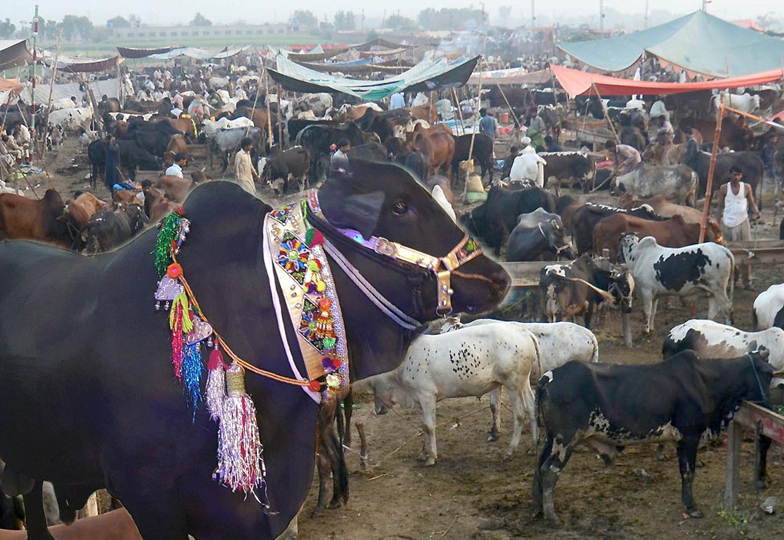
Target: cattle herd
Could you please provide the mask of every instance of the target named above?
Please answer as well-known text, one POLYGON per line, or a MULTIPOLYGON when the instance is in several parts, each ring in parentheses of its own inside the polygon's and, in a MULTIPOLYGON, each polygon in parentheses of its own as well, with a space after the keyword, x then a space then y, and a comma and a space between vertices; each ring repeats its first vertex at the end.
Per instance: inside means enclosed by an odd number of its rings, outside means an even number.
MULTIPOLYGON (((514 118, 511 141, 446 125, 424 93, 400 109, 324 94, 267 94, 259 76, 210 71, 147 71, 125 79, 132 91, 124 102, 104 96, 96 104, 65 100, 46 116, 21 102, 3 108, 13 127, 37 114, 48 125, 41 138, 55 156, 66 148, 87 157, 90 181, 66 198, 53 186, 31 198, 20 182, 0 184, 0 395, 14 398, 0 407, 0 476, 7 463, 0 493, 0 530, 27 526, 31 540, 47 539, 41 510, 43 481, 54 484, 54 505, 65 523, 95 490, 105 488, 127 508, 139 531, 122 521, 118 538, 274 538, 294 532, 315 464, 319 476, 317 510, 348 503, 349 481, 345 449, 351 449, 351 411, 370 392, 378 416, 396 406, 422 407, 422 460, 427 467, 438 464, 436 402, 449 398, 490 396, 490 442, 499 439, 504 389, 514 421, 508 453, 515 454, 527 425, 536 455, 513 458, 532 462, 531 494, 517 494, 538 515, 556 524, 555 484, 573 453, 586 446, 609 464, 628 444, 675 442, 685 517, 701 517, 692 489, 701 441, 721 435, 744 400, 770 405, 769 389, 784 383, 784 284, 774 284, 753 301, 753 328, 734 327, 735 286, 740 273, 720 223, 711 216, 703 226, 702 202, 706 195, 713 125, 706 113, 673 99, 601 103, 595 98, 543 103, 540 91, 492 88, 484 98, 489 108, 510 108, 514 118), (275 389, 275 382, 247 383, 256 403, 268 468, 269 512, 251 516, 244 506, 258 503, 210 482, 216 430, 202 411, 189 412, 166 367, 167 345, 148 307, 156 281, 151 272, 156 233, 166 215, 179 211, 193 222, 183 266, 192 265, 192 281, 216 325, 225 324, 239 351, 268 370, 291 373, 274 314, 263 261, 261 223, 271 207, 224 181, 245 141, 250 139, 258 197, 289 203, 316 189, 326 208, 340 208, 323 232, 334 250, 343 250, 358 277, 335 263, 349 343, 353 388, 315 407, 304 393, 275 389), (706 319, 689 318, 668 331, 662 345, 662 360, 632 366, 603 355, 591 326, 604 319, 642 315, 642 341, 654 337, 657 305, 672 300, 707 299, 706 319), (464 231, 477 240, 485 254, 463 266, 414 271, 400 261, 378 263, 384 248, 355 253, 375 237, 444 260, 464 231), (636 148, 643 161, 627 172, 586 141, 566 139, 577 114, 613 122, 621 143, 636 148), (509 264, 541 262, 537 286, 528 287, 522 313, 502 303, 511 279, 492 258, 509 264), (547 127, 548 147, 535 147, 524 131, 539 117, 547 127), (445 316, 436 302, 435 288, 468 317, 445 316), (194 167, 205 144, 218 166, 194 167), (332 159, 337 143, 351 145, 345 161, 332 159), (74 400, 60 408, 58 401, 82 383, 74 400), (184 175, 171 165, 183 157, 189 161, 184 175), (446 268, 453 281, 440 292, 442 274, 446 268)), ((714 193, 736 167, 762 206, 764 179, 779 183, 784 156, 774 135, 734 117, 725 119, 712 188, 714 193)), ((760 113, 782 101, 765 90, 734 96, 737 107, 760 113)), ((760 434, 763 461, 770 442, 760 434)), ((369 445, 362 430, 363 464, 369 445)))

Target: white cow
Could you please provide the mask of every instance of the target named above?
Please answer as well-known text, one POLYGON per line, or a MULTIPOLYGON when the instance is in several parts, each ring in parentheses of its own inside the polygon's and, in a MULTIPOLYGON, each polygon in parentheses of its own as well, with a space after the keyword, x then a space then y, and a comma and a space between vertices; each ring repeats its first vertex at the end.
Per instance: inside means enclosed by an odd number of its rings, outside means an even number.
POLYGON ((753 306, 753 318, 755 326, 757 330, 762 330, 773 327, 784 328, 784 284, 775 284, 770 286, 767 290, 759 294, 755 300, 753 306))
POLYGON ((245 117, 239 117, 233 120, 229 120, 226 116, 214 121, 205 118, 202 123, 202 130, 207 138, 211 138, 215 136, 215 134, 222 130, 227 129, 242 128, 253 127, 253 122, 249 119, 245 117))
POLYGON ((418 402, 423 410, 424 437, 423 454, 426 465, 434 465, 437 459, 436 430, 436 402, 444 398, 473 396, 480 397, 502 386, 506 387, 514 414, 514 432, 511 440, 509 454, 513 453, 519 445, 524 417, 528 416, 534 441, 538 439, 534 408, 534 396, 530 381, 530 374, 534 365, 540 361, 539 344, 533 333, 525 331, 510 332, 506 324, 488 324, 483 326, 463 328, 441 335, 422 335, 410 346, 404 361, 397 369, 368 379, 368 383, 373 390, 378 414, 384 414, 388 407, 398 404, 410 407, 418 402))
POLYGON ((69 98, 63 98, 52 101, 51 108, 52 111, 65 109, 76 108, 77 106, 75 102, 69 98))
POLYGON ((686 165, 664 166, 655 166, 647 164, 642 164, 630 172, 616 177, 616 185, 623 188, 631 197, 648 198, 663 194, 667 199, 680 205, 688 205, 694 207, 696 202, 699 180, 698 174, 686 165))
POLYGON ((646 319, 646 334, 653 332, 658 297, 668 295, 686 296, 702 291, 708 294, 709 312, 708 317, 712 320, 722 315, 726 322, 730 322, 732 307, 734 257, 727 248, 711 242, 676 248, 660 247, 654 237, 646 237, 641 240, 633 233, 623 237, 620 242, 620 253, 634 279, 635 289, 641 298, 646 319))
POLYGON ((510 173, 510 182, 516 182, 531 183, 542 189, 544 182, 544 166, 548 163, 543 158, 534 153, 525 153, 515 158, 510 173))
POLYGON ((209 77, 208 84, 211 89, 219 89, 226 88, 229 83, 229 77, 209 77))
MULTIPOLYGON (((727 94, 724 101, 725 105, 745 113, 752 113, 760 109, 760 96, 745 93, 741 95, 735 94, 727 94)), ((718 94, 712 97, 712 105, 714 110, 718 109, 722 97, 718 94)))
POLYGON ((57 111, 52 111, 49 116, 49 127, 52 128, 59 126, 66 131, 77 131, 80 127, 88 130, 92 119, 92 113, 90 108, 84 107, 77 108, 62 109, 57 111))
MULTIPOLYGON (((694 319, 675 327, 669 332, 663 343, 662 354, 665 359, 687 349, 693 350, 702 358, 726 359, 737 358, 757 350, 762 346, 771 352, 767 362, 777 370, 784 370, 784 330, 775 327, 756 332, 745 332, 736 328, 709 320, 694 319)), ((782 384, 784 380, 774 378, 771 383, 772 387, 782 384)))

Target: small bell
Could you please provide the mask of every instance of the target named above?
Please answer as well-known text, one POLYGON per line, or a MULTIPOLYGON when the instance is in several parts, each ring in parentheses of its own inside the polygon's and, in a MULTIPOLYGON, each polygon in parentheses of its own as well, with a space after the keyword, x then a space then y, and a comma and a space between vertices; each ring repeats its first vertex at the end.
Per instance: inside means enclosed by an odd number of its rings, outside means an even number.
POLYGON ((166 301, 164 305, 164 307, 165 311, 169 311, 170 307, 170 302, 168 301, 166 301))
POLYGON ((160 311, 161 307, 160 301, 156 301, 155 306, 155 310, 156 312, 160 311))

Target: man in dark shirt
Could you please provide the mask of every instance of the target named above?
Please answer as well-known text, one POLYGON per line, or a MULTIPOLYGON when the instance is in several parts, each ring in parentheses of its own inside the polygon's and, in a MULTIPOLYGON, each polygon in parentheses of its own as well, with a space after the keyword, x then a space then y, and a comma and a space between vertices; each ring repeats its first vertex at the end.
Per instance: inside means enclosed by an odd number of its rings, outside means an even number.
POLYGON ((684 164, 692 168, 696 165, 697 157, 699 153, 699 147, 693 133, 693 128, 687 126, 683 131, 687 138, 686 147, 683 160, 684 164))
POLYGON ((563 151, 561 145, 553 140, 553 138, 548 134, 544 139, 546 150, 548 152, 559 152, 563 151))

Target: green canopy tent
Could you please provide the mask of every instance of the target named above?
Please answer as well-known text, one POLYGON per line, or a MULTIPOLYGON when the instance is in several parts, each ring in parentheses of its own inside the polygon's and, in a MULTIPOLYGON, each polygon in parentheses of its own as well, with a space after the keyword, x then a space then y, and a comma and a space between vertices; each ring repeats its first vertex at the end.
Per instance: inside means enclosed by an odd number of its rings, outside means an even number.
POLYGON ((713 16, 703 11, 698 11, 661 25, 634 33, 601 40, 558 44, 560 49, 574 58, 599 70, 617 72, 630 68, 646 53, 686 70, 714 77, 736 77, 781 68, 784 63, 784 41, 736 25, 713 16))
POLYGON ((326 92, 331 93, 342 93, 358 97, 368 101, 379 101, 397 92, 407 91, 411 92, 436 90, 441 88, 458 87, 464 85, 477 65, 479 56, 468 59, 463 59, 450 63, 444 58, 436 60, 430 56, 415 66, 398 75, 381 80, 359 80, 332 76, 308 68, 279 54, 277 58, 277 69, 268 69, 270 77, 287 90, 306 93, 326 92))

